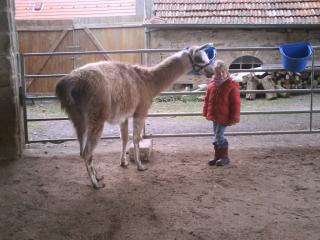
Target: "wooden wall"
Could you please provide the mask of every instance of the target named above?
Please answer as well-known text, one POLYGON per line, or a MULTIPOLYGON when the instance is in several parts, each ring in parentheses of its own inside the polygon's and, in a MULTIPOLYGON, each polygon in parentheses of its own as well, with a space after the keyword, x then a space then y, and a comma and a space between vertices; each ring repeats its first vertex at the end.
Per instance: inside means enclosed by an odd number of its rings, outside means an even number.
MULTIPOLYGON (((71 29, 64 30, 36 31, 29 31, 23 30, 19 32, 20 53, 52 52, 94 51, 107 50, 125 50, 144 49, 144 37, 144 28, 140 27, 123 27, 119 28, 86 28, 73 30, 71 29)), ((110 59, 118 61, 122 61, 137 64, 142 63, 141 54, 111 54, 107 55, 79 55, 57 56, 37 56, 27 57, 25 61, 25 70, 26 74, 45 74, 68 73, 75 68, 91 62, 110 59)), ((36 95, 52 95, 57 79, 57 78, 36 78, 32 79, 28 79, 26 83, 28 93, 36 95)))

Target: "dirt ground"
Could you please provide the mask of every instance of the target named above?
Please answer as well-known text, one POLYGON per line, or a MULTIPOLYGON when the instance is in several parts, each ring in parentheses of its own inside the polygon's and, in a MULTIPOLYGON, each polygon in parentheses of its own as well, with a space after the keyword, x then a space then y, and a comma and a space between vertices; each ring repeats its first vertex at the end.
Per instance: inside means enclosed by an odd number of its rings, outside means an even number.
POLYGON ((231 165, 224 167, 209 167, 207 163, 212 151, 209 138, 172 138, 154 139, 152 160, 147 165, 149 170, 142 172, 138 171, 132 162, 126 170, 119 166, 120 140, 107 140, 101 141, 95 155, 95 160, 99 174, 104 175, 106 187, 100 190, 94 190, 91 186, 83 163, 78 154, 78 146, 76 142, 60 144, 33 144, 26 149, 24 159, 0 167, 0 240, 60 240, 68 239, 87 240, 142 240, 146 239, 171 240, 222 240, 272 240, 320 240, 320 134, 307 135, 257 136, 228 137, 231 147, 230 154, 232 161, 231 165))

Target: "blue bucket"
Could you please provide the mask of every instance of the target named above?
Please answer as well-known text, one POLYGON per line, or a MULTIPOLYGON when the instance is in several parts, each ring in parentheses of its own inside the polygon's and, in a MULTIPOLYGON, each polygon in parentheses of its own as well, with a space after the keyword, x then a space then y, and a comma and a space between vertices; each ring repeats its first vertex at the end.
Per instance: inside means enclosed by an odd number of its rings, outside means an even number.
POLYGON ((213 47, 209 47, 205 49, 205 51, 210 61, 209 60, 209 64, 212 64, 214 62, 217 55, 216 49, 213 47))
POLYGON ((305 68, 307 64, 308 59, 312 53, 313 51, 312 46, 308 43, 301 43, 297 44, 289 44, 283 45, 279 47, 281 55, 282 55, 282 63, 284 68, 289 71, 294 72, 302 72, 305 68))

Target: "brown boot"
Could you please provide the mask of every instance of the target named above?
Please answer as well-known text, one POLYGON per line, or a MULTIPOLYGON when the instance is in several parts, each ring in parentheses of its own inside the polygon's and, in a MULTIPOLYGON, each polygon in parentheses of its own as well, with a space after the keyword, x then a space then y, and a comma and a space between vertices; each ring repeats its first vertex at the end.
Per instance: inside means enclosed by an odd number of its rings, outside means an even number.
POLYGON ((215 163, 216 166, 222 166, 226 165, 230 163, 230 160, 228 156, 228 146, 226 147, 220 148, 220 157, 215 163))
POLYGON ((214 151, 215 151, 214 155, 214 159, 211 159, 208 163, 208 165, 212 166, 216 164, 217 161, 220 157, 220 149, 216 146, 218 145, 214 144, 214 151))

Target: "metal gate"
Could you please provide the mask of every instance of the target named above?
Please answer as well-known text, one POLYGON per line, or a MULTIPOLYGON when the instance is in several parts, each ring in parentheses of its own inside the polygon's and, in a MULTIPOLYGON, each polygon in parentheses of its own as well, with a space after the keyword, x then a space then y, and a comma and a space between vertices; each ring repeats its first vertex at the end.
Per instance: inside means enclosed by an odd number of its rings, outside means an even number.
MULTIPOLYGON (((19 55, 22 84, 20 97, 23 108, 25 136, 25 143, 50 142, 57 143, 67 141, 73 141, 77 138, 47 139, 33 140, 29 139, 28 122, 60 121, 69 119, 65 117, 49 118, 29 118, 27 114, 27 101, 48 100, 56 99, 56 96, 31 96, 26 93, 26 82, 28 79, 43 78, 55 78, 64 76, 65 74, 58 73, 54 74, 45 74, 33 75, 25 72, 25 63, 26 59, 36 56, 59 56, 98 55, 106 54, 110 55, 115 54, 141 54, 141 59, 146 55, 154 53, 173 53, 182 49, 139 49, 137 50, 105 51, 69 52, 58 52, 36 53, 25 53, 19 55)), ((315 70, 320 70, 320 66, 315 66, 315 51, 320 48, 320 46, 313 46, 313 49, 311 66, 306 68, 306 71, 311 72, 311 81, 310 88, 306 89, 258 90, 241 90, 241 93, 306 93, 310 94, 310 108, 303 110, 292 110, 256 111, 241 111, 241 115, 253 115, 286 114, 308 114, 309 126, 307 130, 279 131, 264 131, 242 132, 227 132, 226 135, 263 135, 286 134, 301 134, 320 133, 320 130, 313 129, 313 114, 320 113, 320 110, 313 109, 313 96, 315 92, 320 92, 320 88, 314 88, 313 83, 315 70)), ((174 137, 203 137, 212 136, 212 133, 187 133, 177 134, 173 133, 169 134, 155 134, 144 132, 142 137, 147 138, 174 137)), ((222 48, 216 50, 218 51, 278 51, 279 47, 248 47, 244 48, 222 48)), ((189 116, 199 116, 203 115, 199 112, 185 113, 182 112, 178 113, 150 113, 147 117, 189 116)), ((257 70, 255 69, 230 70, 230 72, 266 72, 287 71, 282 68, 265 68, 257 70)), ((194 95, 205 94, 205 91, 193 92, 187 92, 164 92, 160 95, 194 95)), ((115 139, 120 137, 118 136, 110 136, 106 137, 102 137, 102 139, 115 139)))

